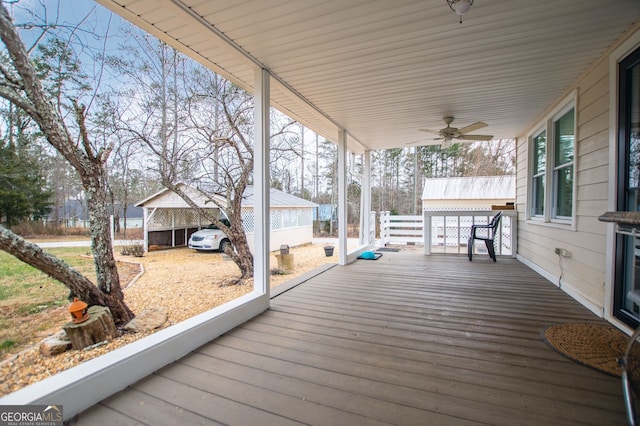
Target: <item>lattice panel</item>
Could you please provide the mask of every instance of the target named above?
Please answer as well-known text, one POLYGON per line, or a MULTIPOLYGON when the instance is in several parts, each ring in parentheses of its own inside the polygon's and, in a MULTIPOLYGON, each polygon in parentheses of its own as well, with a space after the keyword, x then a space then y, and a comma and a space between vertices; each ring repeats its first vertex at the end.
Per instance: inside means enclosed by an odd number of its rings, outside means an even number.
POLYGON ((253 233, 255 230, 255 220, 253 211, 252 209, 250 210, 242 210, 241 212, 241 216, 245 233, 253 233))
POLYGON ((284 215, 284 210, 280 209, 276 209, 278 210, 271 210, 270 219, 271 223, 270 224, 270 229, 273 230, 283 229, 284 215))
POLYGON ((297 218, 296 211, 291 209, 282 209, 284 210, 280 210, 282 218, 282 228, 286 228, 295 227, 297 226, 297 218))
MULTIPOLYGON (((270 230, 277 230, 294 227, 303 226, 311 226, 313 222, 313 211, 309 209, 272 209, 270 213, 270 230)), ((245 231, 249 233, 255 231, 255 218, 252 210, 243 210, 242 213, 243 226, 245 231)))
POLYGON ((148 228, 151 229, 166 228, 171 226, 172 221, 171 214, 171 210, 161 209, 157 209, 151 218, 148 224, 148 228))
MULTIPOLYGON (((148 229, 151 230, 163 229, 180 228, 209 225, 210 220, 202 216, 192 209, 157 209, 148 224, 148 229)), ((303 226, 311 226, 313 222, 313 211, 309 209, 272 209, 270 214, 271 230, 277 230, 294 227, 303 226)), ((241 216, 245 233, 255 232, 255 219, 253 209, 242 209, 241 216)), ((212 216, 218 215, 217 209, 207 209, 212 216)))
MULTIPOLYGON (((193 218, 191 224, 196 225, 200 225, 204 226, 208 225, 211 221, 210 219, 194 211, 193 212, 193 218)), ((206 213, 212 217, 219 217, 220 214, 219 209, 215 208, 211 209, 204 209, 206 213)))
MULTIPOLYGON (((182 227, 194 224, 194 215, 191 210, 183 209, 173 209, 174 217, 174 227, 182 227)), ((197 225, 197 218, 195 222, 197 225)))
POLYGON ((311 226, 313 223, 313 211, 309 209, 298 209, 296 210, 298 221, 297 226, 311 226))

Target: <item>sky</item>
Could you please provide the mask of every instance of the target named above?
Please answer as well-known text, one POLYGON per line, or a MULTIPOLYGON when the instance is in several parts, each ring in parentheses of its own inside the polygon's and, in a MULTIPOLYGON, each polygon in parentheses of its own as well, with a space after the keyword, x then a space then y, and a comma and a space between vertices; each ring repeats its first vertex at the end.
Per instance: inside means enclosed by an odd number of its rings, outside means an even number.
POLYGON ((106 48, 106 53, 114 53, 118 52, 118 46, 124 35, 122 30, 129 25, 123 19, 92 0, 21 0, 9 6, 14 19, 14 23, 19 26, 33 24, 29 30, 22 29, 20 34, 28 48, 42 33, 42 24, 61 26, 60 30, 69 35, 73 34, 73 47, 83 63, 88 60, 88 56, 83 53, 83 47, 87 46, 99 50, 106 48))
MULTIPOLYGON (((122 55, 123 50, 119 47, 127 41, 127 35, 126 30, 130 25, 127 21, 92 0, 20 0, 15 3, 8 3, 16 25, 32 23, 33 27, 28 30, 22 30, 20 34, 28 48, 42 35, 42 23, 62 25, 61 29, 66 35, 73 34, 73 42, 72 47, 84 67, 92 67, 95 63, 95 70, 86 72, 90 75, 100 76, 100 84, 97 80, 90 83, 94 87, 116 87, 123 84, 122 75, 106 75, 100 72, 98 67, 102 64, 94 62, 94 56, 96 52, 102 52, 106 56, 122 55)), ((304 139, 306 151, 314 151, 316 133, 304 127, 304 139)))
POLYGON ((105 33, 110 25, 111 27, 111 32, 117 32, 123 20, 92 0, 21 0, 9 6, 16 23, 30 22, 39 23, 45 21, 50 24, 56 23, 61 24, 75 25, 80 22, 84 21, 95 27, 100 33, 105 33))

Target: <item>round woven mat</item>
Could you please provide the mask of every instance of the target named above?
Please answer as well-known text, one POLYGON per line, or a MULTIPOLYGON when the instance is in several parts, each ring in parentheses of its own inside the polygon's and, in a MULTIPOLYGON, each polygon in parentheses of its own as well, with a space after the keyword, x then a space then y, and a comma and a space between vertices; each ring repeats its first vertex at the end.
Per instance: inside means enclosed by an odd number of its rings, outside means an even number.
POLYGON ((620 377, 622 370, 619 360, 624 357, 628 339, 626 335, 612 326, 583 323, 564 323, 550 326, 544 329, 542 334, 545 341, 555 350, 561 354, 577 362, 614 376, 620 377))

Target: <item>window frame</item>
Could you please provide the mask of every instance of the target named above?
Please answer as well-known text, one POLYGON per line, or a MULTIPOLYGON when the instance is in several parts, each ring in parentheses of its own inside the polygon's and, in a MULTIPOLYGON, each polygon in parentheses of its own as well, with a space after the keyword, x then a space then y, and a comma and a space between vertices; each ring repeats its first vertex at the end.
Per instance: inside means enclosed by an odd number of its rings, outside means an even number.
POLYGON ((562 106, 556 109, 545 118, 528 136, 529 168, 527 175, 529 193, 527 199, 527 222, 541 225, 576 230, 576 217, 577 135, 577 93, 574 92, 561 103, 562 106), (556 124, 568 114, 573 110, 573 140, 572 145, 573 155, 572 160, 561 164, 556 164, 556 154, 560 144, 556 134, 556 124), (558 215, 558 193, 560 181, 560 173, 567 168, 571 169, 571 216, 558 215), (537 173, 534 167, 536 163, 536 138, 546 133, 545 154, 545 168, 543 173, 537 173), (537 214, 536 194, 535 190, 536 186, 535 179, 542 177, 544 184, 543 207, 542 205, 543 214, 537 214))
POLYGON ((541 127, 530 137, 531 153, 531 165, 530 188, 530 192, 531 196, 529 198, 530 202, 529 213, 530 218, 534 218, 543 219, 546 211, 546 195, 548 191, 546 175, 547 167, 548 143, 548 135, 546 127, 541 127), (536 139, 544 135, 545 140, 544 145, 544 170, 541 172, 537 172, 537 162, 538 156, 536 139), (538 200, 536 188, 538 188, 537 180, 541 180, 543 194, 541 199, 542 205, 542 212, 541 214, 537 212, 538 204, 537 200, 538 200))

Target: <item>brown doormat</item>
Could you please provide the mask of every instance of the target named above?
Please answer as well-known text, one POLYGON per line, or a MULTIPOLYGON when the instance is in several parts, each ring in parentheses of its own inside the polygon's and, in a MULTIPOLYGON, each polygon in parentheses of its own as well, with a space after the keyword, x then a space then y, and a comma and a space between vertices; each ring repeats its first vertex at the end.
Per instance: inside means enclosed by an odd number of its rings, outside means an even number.
POLYGON ((622 372, 620 361, 624 356, 628 340, 626 335, 612 326, 583 323, 564 323, 547 327, 543 330, 542 335, 546 343, 559 353, 579 363, 606 373, 610 375, 620 377, 622 372))

